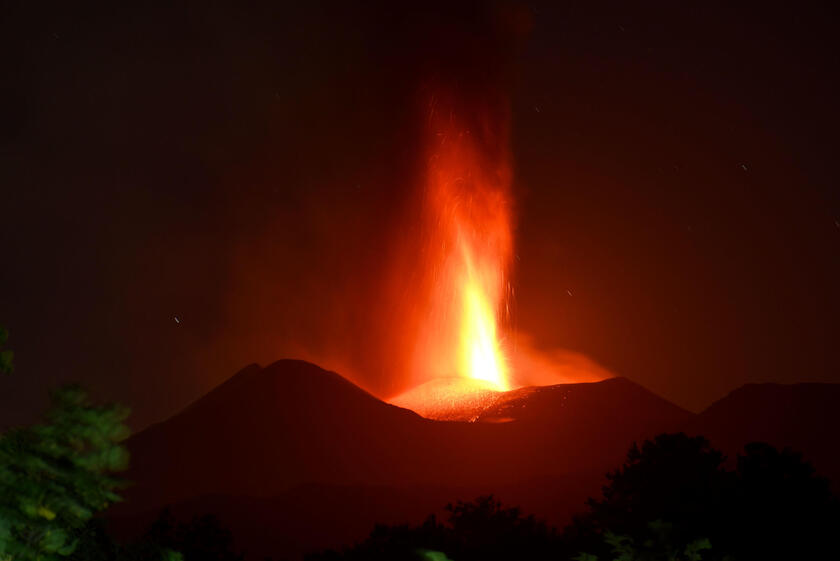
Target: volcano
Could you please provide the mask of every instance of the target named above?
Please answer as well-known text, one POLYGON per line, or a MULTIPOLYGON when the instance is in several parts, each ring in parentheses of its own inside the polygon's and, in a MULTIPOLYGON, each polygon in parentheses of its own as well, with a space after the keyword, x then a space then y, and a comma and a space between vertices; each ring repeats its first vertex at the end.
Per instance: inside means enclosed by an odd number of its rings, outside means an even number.
POLYGON ((284 360, 263 368, 251 365, 171 419, 149 428, 128 441, 133 460, 129 477, 137 482, 130 494, 132 503, 151 505, 177 501, 207 493, 266 495, 278 493, 300 484, 315 482, 344 485, 490 485, 546 475, 563 475, 593 466, 610 465, 622 457, 628 444, 635 439, 682 426, 692 415, 626 379, 617 378, 591 384, 570 384, 502 393, 510 401, 475 412, 479 418, 505 416, 516 422, 499 423, 434 421, 378 399, 336 374, 302 361, 284 360))
MULTIPOLYGON (((366 536, 375 523, 417 522, 449 502, 494 492, 504 502, 517 505, 557 525, 584 507, 585 498, 597 495, 605 473, 620 464, 631 443, 660 433, 684 430, 702 434, 729 427, 730 434, 750 436, 749 430, 740 433, 742 407, 757 409, 766 401, 759 395, 746 404, 737 391, 699 416, 685 411, 627 379, 618 377, 599 382, 523 388, 501 393, 475 387, 476 398, 449 409, 452 418, 468 418, 471 422, 427 419, 415 412, 380 400, 336 374, 302 361, 282 360, 264 368, 252 364, 173 417, 132 437, 127 443, 132 456, 126 500, 113 509, 112 524, 124 536, 136 534, 167 504, 178 517, 213 512, 234 532, 237 545, 254 555, 297 555, 327 547, 343 546, 366 536)), ((797 432, 798 418, 784 417, 824 391, 797 392, 780 386, 786 401, 800 405, 786 409, 769 409, 786 429, 785 442, 808 454, 812 439, 797 432)), ((839 416, 831 409, 813 414, 837 429, 839 416)), ((434 388, 421 388, 421 393, 434 393, 434 388)))

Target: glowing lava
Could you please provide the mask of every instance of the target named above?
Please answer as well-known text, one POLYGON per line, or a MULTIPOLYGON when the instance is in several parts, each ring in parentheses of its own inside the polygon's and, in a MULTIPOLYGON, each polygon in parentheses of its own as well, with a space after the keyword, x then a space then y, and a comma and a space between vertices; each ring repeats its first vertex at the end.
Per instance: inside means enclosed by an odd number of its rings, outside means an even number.
POLYGON ((512 253, 510 170, 506 134, 496 126, 479 126, 477 134, 450 114, 440 119, 433 109, 430 123, 431 135, 425 194, 425 234, 427 238, 424 265, 432 271, 428 292, 428 305, 415 352, 415 369, 423 373, 421 379, 454 377, 481 382, 484 387, 499 391, 511 389, 503 344, 501 325, 507 311, 508 284, 507 279, 512 253))
POLYGON ((463 306, 459 346, 460 358, 459 372, 461 376, 487 382, 497 389, 505 390, 509 388, 506 371, 506 361, 498 343, 495 312, 487 297, 487 292, 480 282, 470 279, 465 282, 463 290, 463 306))

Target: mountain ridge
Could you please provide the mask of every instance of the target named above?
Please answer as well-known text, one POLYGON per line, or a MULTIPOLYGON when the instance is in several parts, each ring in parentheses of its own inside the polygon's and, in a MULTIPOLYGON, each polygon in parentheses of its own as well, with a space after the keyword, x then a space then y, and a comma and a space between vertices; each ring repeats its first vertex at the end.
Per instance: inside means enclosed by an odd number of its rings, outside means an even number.
MULTIPOLYGON (((300 553, 363 537, 376 521, 418 521, 429 512, 430 498, 441 499, 454 488, 477 495, 493 493, 555 524, 565 524, 572 513, 583 509, 586 497, 598 495, 606 472, 619 466, 631 444, 667 431, 703 435, 732 457, 746 443, 764 435, 770 444, 793 446, 815 462, 818 470, 836 481, 840 468, 837 456, 818 429, 838 425, 833 401, 840 396, 840 385, 751 386, 735 390, 699 414, 686 411, 627 378, 617 377, 596 382, 524 388, 510 391, 505 401, 483 411, 476 422, 432 420, 381 400, 337 374, 303 361, 286 359, 261 367, 251 364, 167 420, 148 427, 127 441, 133 462, 127 476, 135 482, 110 515, 138 533, 140 521, 169 503, 185 515, 198 514, 197 508, 231 510, 239 514, 218 513, 248 536, 248 525, 266 525, 268 534, 283 531, 295 516, 316 525, 349 525, 350 533, 284 535, 284 550, 300 553), (372 506, 357 514, 345 502, 354 497, 372 506), (262 519, 244 517, 244 504, 258 504, 262 519), (762 434, 755 426, 774 429, 762 434), (392 495, 404 498, 397 507, 392 495)), ((475 498, 463 494, 450 500, 475 498)))
MULTIPOLYGON (((426 419, 411 411, 384 402, 335 373, 303 361, 282 360, 263 368, 250 365, 174 416, 135 435, 127 442, 133 458, 129 476, 138 483, 129 494, 132 501, 149 504, 153 497, 174 501, 212 492, 229 492, 233 494, 273 494, 304 482, 344 484, 451 484, 510 481, 527 477, 565 473, 593 463, 601 465, 602 457, 621 458, 628 437, 640 437, 664 425, 675 428, 690 415, 626 380, 569 385, 561 389, 576 405, 565 408, 582 416, 583 432, 603 432, 600 438, 612 441, 606 450, 587 454, 573 466, 558 448, 583 450, 586 437, 576 438, 574 427, 554 425, 554 434, 547 442, 522 423, 475 423, 443 422, 426 419), (632 415, 634 421, 609 431, 602 418, 614 416, 616 407, 632 415), (576 403, 577 395, 587 403, 576 403)), ((542 418, 552 417, 550 399, 542 409, 542 418)))

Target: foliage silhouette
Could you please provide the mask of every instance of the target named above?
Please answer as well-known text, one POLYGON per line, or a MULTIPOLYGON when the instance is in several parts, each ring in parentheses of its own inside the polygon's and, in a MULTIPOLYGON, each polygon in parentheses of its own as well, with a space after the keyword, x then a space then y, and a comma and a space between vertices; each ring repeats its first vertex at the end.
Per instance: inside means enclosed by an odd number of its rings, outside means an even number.
MULTIPOLYGON (((672 535, 673 525, 660 521, 654 521, 647 525, 651 536, 638 544, 631 537, 617 535, 609 531, 604 532, 604 543, 612 548, 610 557, 616 561, 702 561, 703 557, 702 552, 711 549, 711 545, 708 539, 696 539, 683 547, 675 546, 672 535)), ((591 554, 582 553, 572 559, 576 561, 599 561, 599 556, 591 554)))
POLYGON ((760 559, 793 559, 824 558, 826 552, 837 551, 836 539, 840 523, 840 504, 831 491, 829 482, 824 478, 817 476, 812 465, 803 459, 801 454, 788 449, 778 450, 769 444, 756 442, 745 446, 745 453, 737 458, 737 487, 726 506, 732 514, 724 518, 726 526, 721 528, 719 541, 739 560, 760 559))
POLYGON ((53 392, 45 424, 11 430, 0 436, 0 559, 49 561, 66 557, 74 550, 78 541, 75 536, 93 515, 119 499, 116 491, 122 482, 112 474, 126 468, 129 454, 120 443, 130 434, 123 422, 128 413, 127 409, 114 405, 92 405, 83 390, 76 386, 69 386, 53 392))
POLYGON ((723 513, 725 497, 734 490, 735 474, 722 468, 725 458, 722 453, 712 448, 704 437, 689 437, 681 433, 659 435, 652 439, 631 447, 622 466, 607 474, 608 483, 602 490, 602 499, 588 499, 589 513, 575 517, 573 524, 564 531, 565 541, 581 551, 593 551, 603 559, 611 550, 602 538, 607 532, 628 537, 640 544, 646 539, 651 521, 663 520, 671 525, 669 538, 676 548, 681 550, 697 539, 709 537, 718 523, 710 515, 723 513))
MULTIPOLYGON (((53 392, 44 424, 10 430, 0 436, 0 561, 52 561, 61 559, 99 561, 121 558, 119 549, 104 530, 101 520, 93 516, 121 498, 115 492, 125 483, 113 475, 127 467, 129 454, 122 443, 130 433, 124 422, 129 410, 116 404, 93 405, 84 390, 71 384, 53 392)), ((7 331, 0 327, 0 374, 13 372, 12 351, 2 348, 8 337, 7 331)), ((144 555, 143 560, 182 561, 179 553, 167 549, 153 557, 144 555)))
POLYGON ((127 544, 117 544, 106 531, 101 520, 92 520, 85 529, 78 547, 68 561, 146 561, 160 559, 164 561, 241 561, 245 556, 232 550, 233 538, 229 530, 223 527, 214 515, 195 516, 190 522, 177 522, 168 508, 164 510, 137 541, 127 544))
POLYGON ((115 543, 105 530, 102 520, 94 520, 89 523, 82 535, 79 546, 68 561, 147 561, 152 560, 175 561, 242 561, 243 555, 232 550, 233 540, 230 531, 223 527, 214 515, 197 516, 188 522, 177 522, 168 509, 164 509, 159 516, 149 527, 140 539, 132 543, 122 545, 115 543))
POLYGON ((217 517, 209 514, 195 517, 188 522, 177 522, 169 509, 164 509, 157 519, 152 523, 139 542, 126 547, 122 558, 139 561, 150 556, 164 554, 168 551, 178 551, 182 556, 184 561, 242 561, 244 555, 233 551, 233 538, 231 532, 222 526, 217 517))
POLYGON ((432 515, 419 525, 377 526, 366 540, 341 552, 333 551, 307 556, 308 561, 379 559, 414 560, 427 558, 429 553, 444 555, 456 561, 507 559, 562 559, 640 561, 756 560, 821 558, 820 551, 832 551, 836 528, 840 527, 840 510, 826 480, 816 476, 813 467, 798 454, 761 443, 747 444, 734 469, 726 467, 724 454, 712 448, 706 438, 675 434, 663 434, 630 449, 623 465, 610 473, 601 498, 588 500, 588 512, 578 516, 561 534, 514 508, 505 508, 491 497, 448 506, 449 520, 443 525, 432 515))
POLYGON ((708 539, 714 549, 703 559, 723 559, 729 556, 739 560, 805 558, 832 549, 833 530, 840 526, 840 510, 826 480, 817 476, 813 467, 798 454, 786 449, 781 451, 765 443, 749 443, 738 457, 735 471, 724 468, 724 455, 709 446, 707 439, 679 434, 661 434, 653 440, 631 448, 623 466, 609 474, 602 498, 588 501, 589 512, 577 517, 563 533, 564 542, 573 550, 591 552, 605 560, 612 551, 603 539, 607 532, 626 537, 639 545, 646 540, 647 520, 664 520, 671 525, 669 539, 678 552, 700 539, 708 539))
POLYGON ((397 560, 414 561, 449 558, 457 561, 527 559, 531 560, 552 559, 557 546, 558 537, 555 530, 531 516, 523 516, 518 508, 506 508, 492 496, 483 496, 471 502, 459 502, 446 506, 449 515, 446 523, 440 523, 434 515, 429 516, 422 524, 413 527, 406 525, 389 526, 377 525, 367 539, 353 547, 340 552, 330 551, 306 556, 307 561, 354 560, 397 560))
MULTIPOLYGON (((121 557, 121 553, 120 548, 106 530, 104 520, 99 517, 95 517, 88 522, 84 527, 77 531, 76 536, 78 540, 78 545, 68 558, 67 561, 110 561, 121 557)), ((148 559, 155 559, 153 556, 148 559)))

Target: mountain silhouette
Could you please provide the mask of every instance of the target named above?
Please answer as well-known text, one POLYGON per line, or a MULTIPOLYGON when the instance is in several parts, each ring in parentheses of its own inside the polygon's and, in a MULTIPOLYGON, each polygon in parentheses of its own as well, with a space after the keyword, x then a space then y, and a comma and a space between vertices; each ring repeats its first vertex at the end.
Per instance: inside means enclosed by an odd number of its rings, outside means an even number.
POLYGON ((817 472, 829 478, 835 490, 840 479, 840 453, 836 445, 840 427, 840 384, 816 383, 782 384, 765 383, 744 385, 714 403, 687 423, 684 431, 691 434, 702 434, 732 459, 746 443, 759 441, 769 443, 779 448, 789 447, 799 452, 817 468, 817 472))
POLYGON ((365 536, 376 522, 417 522, 446 503, 491 493, 557 525, 565 524, 574 513, 583 509, 586 497, 598 495, 606 472, 621 463, 630 444, 666 431, 705 432, 727 450, 767 435, 809 454, 820 447, 819 437, 799 434, 801 426, 811 430, 826 412, 802 412, 810 399, 829 405, 829 390, 775 387, 781 397, 747 387, 728 396, 699 415, 685 411, 625 378, 612 378, 599 382, 523 388, 504 393, 474 411, 457 413, 477 422, 435 421, 378 399, 337 374, 302 361, 282 360, 263 368, 252 364, 176 415, 133 436, 128 443, 132 459, 125 502, 116 506, 111 516, 114 527, 124 535, 136 534, 167 504, 179 518, 212 511, 232 530, 239 546, 258 556, 299 556, 305 552, 348 544, 365 536), (773 415, 778 429, 761 433, 763 415, 773 415))

